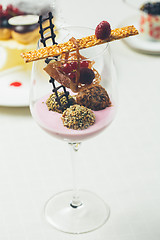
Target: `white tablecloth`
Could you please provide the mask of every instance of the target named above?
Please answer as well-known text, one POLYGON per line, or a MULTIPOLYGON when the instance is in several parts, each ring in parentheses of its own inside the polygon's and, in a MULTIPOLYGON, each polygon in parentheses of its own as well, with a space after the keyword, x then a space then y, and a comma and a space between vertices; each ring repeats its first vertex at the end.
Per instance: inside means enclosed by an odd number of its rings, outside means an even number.
MULTIPOLYGON (((116 41, 110 44, 118 71, 119 100, 119 109, 116 118, 110 127, 100 135, 93 139, 83 143, 79 153, 80 163, 80 176, 79 187, 95 192, 107 202, 111 209, 111 215, 107 223, 98 230, 88 234, 76 236, 62 233, 51 228, 43 219, 43 208, 46 201, 57 192, 72 188, 71 167, 69 157, 69 152, 67 144, 53 138, 42 131, 33 120, 28 107, 22 108, 0 106, 0 239, 5 240, 69 240, 73 239, 98 240, 160 240, 160 234, 160 126, 160 76, 159 72, 160 66, 160 57, 138 53, 127 47, 123 41, 116 41)), ((70 24, 94 27, 102 20, 108 20, 113 28, 120 25, 121 21, 135 13, 119 0, 80 1, 66 0, 59 0, 59 7, 62 21, 66 24, 70 24)))

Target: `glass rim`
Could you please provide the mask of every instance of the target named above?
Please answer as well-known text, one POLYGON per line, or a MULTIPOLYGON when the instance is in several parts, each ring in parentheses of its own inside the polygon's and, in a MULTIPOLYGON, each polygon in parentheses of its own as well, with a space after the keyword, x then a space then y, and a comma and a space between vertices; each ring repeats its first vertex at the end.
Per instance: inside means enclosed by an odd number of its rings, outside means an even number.
MULTIPOLYGON (((76 26, 63 26, 65 27, 60 27, 53 29, 55 34, 56 30, 57 32, 61 30, 69 29, 70 27, 70 29, 73 28, 86 29, 90 30, 94 32, 96 30, 90 27, 76 26)), ((108 42, 101 44, 105 46, 104 47, 103 50, 102 50, 94 56, 90 57, 86 57, 84 60, 90 59, 91 60, 96 58, 101 55, 107 50, 109 46, 109 42, 108 42)), ((40 49, 40 43, 41 45, 40 39, 41 39, 40 37, 37 44, 37 48, 40 49)), ((44 34, 44 37, 48 35, 49 34, 48 32, 44 34)), ((86 48, 82 49, 78 49, 81 51, 82 50, 88 49, 86 48)), ((68 60, 71 61, 75 61, 73 60, 68 60)), ((95 46, 92 47, 96 47, 96 44, 95 46)), ((101 46, 99 45, 97 45, 97 46, 101 46)))

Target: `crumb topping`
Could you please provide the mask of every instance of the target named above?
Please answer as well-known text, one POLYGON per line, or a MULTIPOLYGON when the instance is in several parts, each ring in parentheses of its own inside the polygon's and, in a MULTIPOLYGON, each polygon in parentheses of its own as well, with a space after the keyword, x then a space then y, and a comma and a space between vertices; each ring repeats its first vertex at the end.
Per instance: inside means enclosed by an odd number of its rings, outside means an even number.
MULTIPOLYGON (((49 111, 54 111, 60 113, 62 113, 62 109, 59 104, 56 100, 56 95, 54 92, 53 95, 52 93, 48 99, 47 98, 46 104, 48 108, 49 111)), ((64 94, 60 92, 58 92, 58 97, 62 97, 60 98, 61 105, 62 105, 64 110, 68 109, 66 108, 74 104, 75 104, 75 99, 70 95, 68 95, 68 102, 66 96, 64 95, 65 96, 61 96, 64 94), (69 102, 69 106, 68 105, 69 102)))
POLYGON ((92 110, 87 108, 83 106, 81 106, 77 104, 76 104, 72 106, 71 106, 64 111, 62 115, 62 119, 63 123, 64 126, 70 129, 79 130, 87 129, 90 126, 94 124, 95 120, 95 116, 92 110))

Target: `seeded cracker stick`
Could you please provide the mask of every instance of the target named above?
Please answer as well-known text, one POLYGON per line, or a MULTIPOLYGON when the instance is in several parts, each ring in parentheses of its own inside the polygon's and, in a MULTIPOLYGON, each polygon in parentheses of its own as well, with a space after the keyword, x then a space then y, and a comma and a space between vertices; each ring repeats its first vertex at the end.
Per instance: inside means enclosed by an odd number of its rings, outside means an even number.
MULTIPOLYGON (((116 40, 122 39, 131 36, 136 35, 138 34, 138 30, 132 25, 133 26, 128 26, 121 28, 119 28, 112 30, 110 35, 109 38, 105 39, 106 40, 97 39, 95 35, 88 36, 80 39, 77 39, 77 42, 80 50, 81 49, 86 48, 105 43, 106 42, 110 42, 116 40)), ((69 40, 68 42, 63 43, 56 45, 51 46, 42 48, 38 50, 35 50, 24 53, 21 54, 22 58, 24 58, 25 62, 30 62, 50 57, 61 55, 61 54, 69 51, 71 52, 76 50, 76 48, 73 42, 69 40)))

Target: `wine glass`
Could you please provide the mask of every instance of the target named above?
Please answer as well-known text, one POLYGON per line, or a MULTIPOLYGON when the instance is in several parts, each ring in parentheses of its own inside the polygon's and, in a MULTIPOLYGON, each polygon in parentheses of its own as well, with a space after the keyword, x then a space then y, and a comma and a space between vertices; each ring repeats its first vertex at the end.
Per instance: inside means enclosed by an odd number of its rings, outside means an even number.
MULTIPOLYGON (((107 91, 109 98, 109 106, 99 111, 95 110, 91 111, 95 114, 95 120, 94 124, 85 129, 80 130, 70 129, 63 125, 62 118, 62 114, 54 111, 49 111, 46 102, 49 97, 53 92, 53 85, 49 82, 50 76, 43 70, 47 65, 44 60, 38 60, 33 63, 30 99, 30 109, 33 117, 41 128, 53 136, 67 142, 71 152, 71 157, 73 169, 73 190, 61 192, 56 194, 47 201, 44 210, 44 214, 47 221, 49 223, 55 228, 61 231, 74 234, 85 233, 98 229, 101 226, 106 222, 109 216, 110 212, 108 205, 98 196, 90 191, 78 190, 78 186, 76 184, 76 179, 77 163, 76 159, 81 143, 85 140, 94 137, 110 125, 115 116, 117 106, 116 81, 116 72, 112 58, 109 44, 104 44, 80 50, 79 52, 83 58, 81 61, 89 64, 93 64, 93 68, 96 74, 96 76, 99 82, 94 81, 90 84, 82 84, 82 90, 88 89, 92 86, 100 85, 107 91)), ((60 43, 68 41, 69 39, 73 37, 77 39, 94 34, 94 30, 86 27, 65 27, 55 31, 56 35, 56 42, 60 43)), ((71 90, 72 89, 64 88, 75 99, 78 93, 71 90)), ((38 47, 39 48, 43 47, 39 40, 38 47)), ((71 59, 67 61, 74 62, 77 60, 71 58, 71 59)), ((59 84, 55 79, 55 84, 59 84)), ((65 61, 61 59, 60 61, 65 61)))

